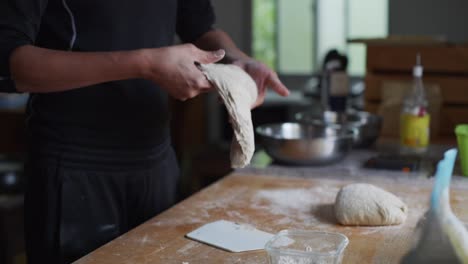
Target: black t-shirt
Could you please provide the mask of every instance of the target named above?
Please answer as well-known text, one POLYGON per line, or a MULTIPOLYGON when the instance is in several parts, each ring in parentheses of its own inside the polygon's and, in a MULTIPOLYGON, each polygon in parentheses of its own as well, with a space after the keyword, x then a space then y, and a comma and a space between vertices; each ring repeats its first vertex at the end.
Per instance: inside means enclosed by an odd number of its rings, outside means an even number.
MULTIPOLYGON (((52 49, 78 51, 115 51, 168 46, 172 44, 176 33, 185 42, 191 42, 212 28, 214 21, 214 14, 209 0, 57 0, 0 0, 0 91, 14 91, 14 84, 10 77, 9 60, 12 51, 18 46, 29 44, 52 49)), ((76 146, 95 149, 140 149, 144 150, 154 148, 168 136, 168 102, 166 92, 155 84, 143 79, 132 79, 98 84, 69 91, 44 94, 31 94, 29 104, 29 118, 28 123, 37 140, 57 145, 76 146)))

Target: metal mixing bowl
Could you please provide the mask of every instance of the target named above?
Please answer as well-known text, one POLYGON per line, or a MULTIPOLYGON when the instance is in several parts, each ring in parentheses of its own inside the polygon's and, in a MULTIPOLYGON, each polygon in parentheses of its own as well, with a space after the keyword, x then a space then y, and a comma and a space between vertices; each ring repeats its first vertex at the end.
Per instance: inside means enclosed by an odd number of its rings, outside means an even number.
POLYGON ((362 111, 337 112, 329 111, 320 112, 318 111, 306 111, 295 114, 295 118, 298 122, 311 124, 316 126, 325 127, 333 127, 339 129, 354 129, 357 135, 354 140, 353 147, 360 148, 365 148, 371 146, 376 141, 379 136, 382 125, 382 118, 377 115, 362 111))
POLYGON ((296 120, 301 122, 324 126, 332 126, 338 128, 342 128, 346 127, 351 128, 359 127, 361 124, 361 117, 356 113, 337 112, 331 111, 307 111, 305 112, 300 112, 295 115, 296 120))
POLYGON ((277 123, 273 124, 262 125, 256 128, 256 131, 259 136, 260 140, 266 151, 270 156, 279 162, 296 165, 324 165, 338 161, 344 157, 352 147, 354 134, 353 130, 343 129, 339 129, 331 127, 323 127, 302 123, 277 123))

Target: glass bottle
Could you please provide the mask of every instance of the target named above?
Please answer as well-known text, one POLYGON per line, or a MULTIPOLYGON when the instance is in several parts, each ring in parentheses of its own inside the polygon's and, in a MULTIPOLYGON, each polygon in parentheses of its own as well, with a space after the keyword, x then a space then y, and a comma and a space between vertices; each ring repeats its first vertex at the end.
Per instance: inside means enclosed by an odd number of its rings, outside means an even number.
POLYGON ((428 102, 426 92, 422 81, 423 73, 423 68, 421 64, 421 60, 418 53, 417 62, 413 69, 413 84, 411 89, 408 94, 404 97, 400 119, 400 138, 401 152, 404 154, 413 154, 417 155, 426 152, 430 141, 430 115, 428 111, 428 102))

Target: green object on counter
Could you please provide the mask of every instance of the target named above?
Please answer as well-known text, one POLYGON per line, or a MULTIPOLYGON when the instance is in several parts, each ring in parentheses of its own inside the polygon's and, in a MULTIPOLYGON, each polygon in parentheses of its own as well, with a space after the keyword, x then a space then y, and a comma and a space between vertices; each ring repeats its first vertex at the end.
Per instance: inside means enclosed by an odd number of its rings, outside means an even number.
POLYGON ((456 126, 455 131, 457 138, 459 153, 461 163, 462 173, 464 176, 468 176, 468 124, 461 124, 456 126))
POLYGON ((265 151, 261 150, 259 151, 257 151, 254 155, 251 162, 251 165, 256 168, 265 168, 272 163, 273 160, 272 159, 265 151))

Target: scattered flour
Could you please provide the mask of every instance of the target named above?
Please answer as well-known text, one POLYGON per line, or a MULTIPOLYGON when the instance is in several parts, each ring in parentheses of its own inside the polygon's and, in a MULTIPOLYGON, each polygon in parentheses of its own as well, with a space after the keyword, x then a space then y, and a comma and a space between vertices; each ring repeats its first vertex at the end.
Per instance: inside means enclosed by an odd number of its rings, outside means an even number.
POLYGON ((311 207, 314 205, 328 203, 333 203, 339 188, 334 186, 323 186, 309 189, 290 189, 268 190, 263 190, 258 192, 254 198, 258 203, 258 200, 268 200, 271 204, 271 212, 275 214, 283 214, 293 212, 310 212, 311 207))
POLYGON ((270 209, 271 213, 276 214, 287 214, 297 212, 309 212, 313 203, 315 196, 307 189, 284 189, 280 190, 265 190, 258 192, 256 196, 257 200, 265 200, 270 202, 270 209))
POLYGON ((314 216, 314 212, 321 206, 329 204, 333 204, 334 200, 339 189, 337 186, 321 186, 307 189, 303 188, 299 189, 287 189, 261 190, 253 197, 251 206, 257 209, 265 210, 271 214, 280 215, 285 216, 274 223, 278 224, 287 225, 299 221, 305 223, 316 223, 331 224, 319 220, 314 216))
POLYGON ((192 224, 197 224, 206 222, 202 219, 197 217, 185 217, 181 219, 168 219, 160 220, 151 224, 151 225, 158 226, 174 226, 192 224))
POLYGON ((230 219, 234 221, 246 223, 250 222, 250 217, 237 211, 227 211, 226 214, 230 219))
POLYGON ((200 244, 196 242, 193 242, 191 241, 181 248, 177 250, 177 253, 184 255, 188 255, 189 254, 191 249, 195 248, 200 246, 200 244))
POLYGON ((289 225, 295 221, 289 217, 284 217, 280 219, 275 222, 278 225, 289 225))
POLYGON ((248 191, 248 187, 242 187, 240 188, 230 189, 224 192, 221 197, 213 201, 208 201, 201 204, 198 208, 206 210, 217 209, 222 208, 226 208, 236 204, 242 202, 242 198, 245 196, 248 191))
POLYGON ((146 245, 144 244, 148 243, 149 239, 148 240, 148 235, 147 234, 142 238, 141 242, 140 240, 141 245, 146 245))

